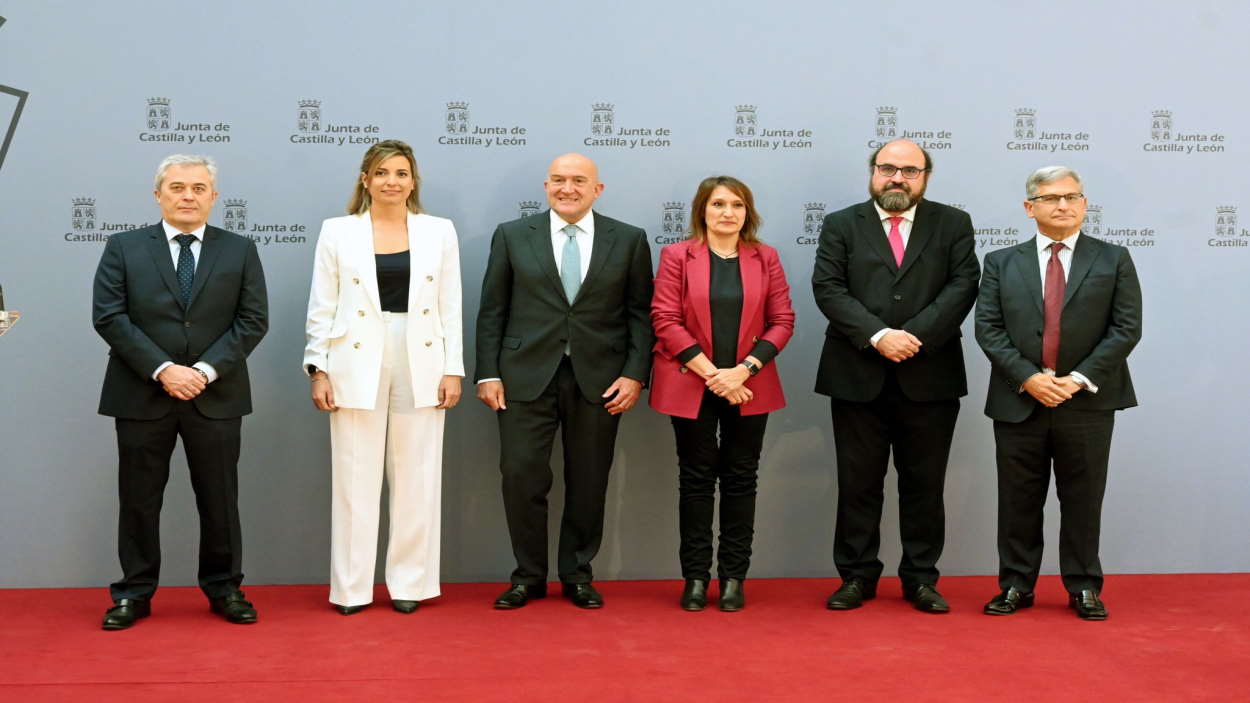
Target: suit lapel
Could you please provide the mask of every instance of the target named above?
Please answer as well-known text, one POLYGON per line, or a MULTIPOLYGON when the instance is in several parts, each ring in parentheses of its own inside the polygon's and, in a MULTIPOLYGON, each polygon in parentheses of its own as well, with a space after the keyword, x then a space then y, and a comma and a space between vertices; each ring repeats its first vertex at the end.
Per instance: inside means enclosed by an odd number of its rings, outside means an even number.
POLYGON ((172 259, 170 242, 165 236, 163 227, 158 224, 151 227, 148 249, 161 278, 175 299, 182 306, 181 294, 177 282, 176 273, 172 259))
POLYGON ((355 216, 354 222, 343 243, 345 250, 349 252, 350 260, 362 280, 366 296, 376 312, 381 313, 380 296, 378 287, 376 259, 374 253, 372 225, 368 212, 355 216))
POLYGON ((898 269, 876 209, 871 200, 862 204, 859 209, 860 225, 860 235, 877 255, 893 269, 898 269))
POLYGON ((705 243, 698 243, 692 240, 688 243, 683 296, 687 297, 693 310, 699 336, 700 346, 704 347, 704 352, 711 358, 711 345, 710 276, 710 252, 705 243))
POLYGON ((541 215, 531 218, 528 222, 530 230, 527 237, 533 254, 541 269, 546 275, 559 294, 560 299, 566 299, 563 287, 555 261, 550 230, 550 209, 541 215))
POLYGON ((743 293, 743 299, 737 351, 747 346, 747 338, 750 328, 746 321, 757 319, 756 310, 763 302, 763 282, 762 259, 758 248, 753 246, 740 247, 739 264, 743 293))
POLYGON ((407 217, 409 260, 410 269, 408 299, 408 310, 413 311, 418 309, 417 302, 421 287, 431 276, 440 275, 442 240, 432 238, 433 232, 426 232, 420 215, 409 213, 407 217))
POLYGON ((1039 313, 1044 313, 1043 293, 1039 260, 1035 238, 1030 238, 1016 248, 1015 264, 1013 267, 1021 278, 1029 297, 1033 300, 1039 313))
POLYGON ((1077 240, 1073 253, 1068 275, 1065 286, 1064 307, 1072 299, 1074 292, 1081 284, 1097 258, 1097 242, 1082 234, 1077 240))
MULTIPOLYGON (((904 252, 904 258, 896 276, 896 280, 902 277, 918 259, 933 237, 933 233, 936 227, 934 209, 928 201, 922 199, 916 210, 915 216, 904 252)), ((888 240, 884 240, 888 245, 888 240)))
POLYGON ((589 265, 586 275, 580 287, 574 302, 582 297, 586 289, 592 285, 610 255, 617 238, 614 225, 607 219, 593 213, 595 230, 592 240, 592 247, 589 265))
POLYGON ((189 304, 193 304, 210 276, 219 257, 222 245, 221 234, 216 228, 210 226, 205 229, 204 240, 201 244, 199 258, 196 264, 195 273, 189 304))

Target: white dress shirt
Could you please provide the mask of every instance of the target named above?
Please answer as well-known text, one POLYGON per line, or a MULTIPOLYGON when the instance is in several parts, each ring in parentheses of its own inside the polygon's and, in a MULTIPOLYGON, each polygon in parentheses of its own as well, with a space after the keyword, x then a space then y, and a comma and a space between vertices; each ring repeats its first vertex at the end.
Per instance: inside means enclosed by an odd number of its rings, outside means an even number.
MULTIPOLYGON (((892 227, 890 218, 898 216, 903 218, 899 223, 899 230, 905 250, 908 243, 915 216, 917 205, 914 205, 899 215, 892 215, 883 209, 874 200, 873 204, 879 216, 882 227, 887 239, 892 227)), ((888 327, 880 330, 870 337, 870 342, 875 348, 880 339, 886 334, 894 330, 888 327)))
POLYGON ((568 223, 564 220, 553 210, 549 210, 551 234, 553 253, 558 271, 563 274, 562 268, 563 250, 569 235, 564 233, 563 229, 570 224, 576 226, 579 230, 575 237, 579 249, 580 271, 579 280, 583 281, 588 271, 593 243, 594 227, 593 211, 588 211, 577 223, 568 223))
POLYGON ((162 226, 170 248, 172 262, 176 271, 181 249, 181 245, 176 242, 174 238, 181 234, 194 234, 195 239, 190 246, 191 252, 197 266, 199 258, 206 225, 202 225, 196 229, 185 233, 162 219, 162 226))
MULTIPOLYGON (((190 246, 193 259, 197 267, 200 254, 201 246, 206 228, 205 224, 189 232, 184 232, 162 219, 162 226, 170 248, 172 263, 176 272, 181 249, 181 245, 173 239, 180 234, 192 234, 196 238, 190 246)), ((197 362, 191 367, 199 369, 206 374, 208 384, 218 379, 218 374, 210 364, 203 362, 197 362)), ((153 380, 157 380, 161 372, 169 366, 174 365, 172 361, 166 361, 159 365, 152 375, 153 380)))
MULTIPOLYGON (((1055 240, 1038 232, 1035 242, 1039 259, 1039 265, 1043 295, 1045 295, 1046 279, 1046 273, 1051 254, 1050 246, 1055 240)), ((1058 254, 1059 261, 1062 267, 1065 283, 1069 275, 1074 249, 1080 235, 1079 231, 1059 241, 1065 246, 1058 254)), ((1092 393, 1097 393, 1098 389, 1088 378, 1074 370, 1070 375, 1087 390, 1092 393)), ((1056 374, 1054 369, 1043 369, 1043 372, 1052 375, 1056 374)))

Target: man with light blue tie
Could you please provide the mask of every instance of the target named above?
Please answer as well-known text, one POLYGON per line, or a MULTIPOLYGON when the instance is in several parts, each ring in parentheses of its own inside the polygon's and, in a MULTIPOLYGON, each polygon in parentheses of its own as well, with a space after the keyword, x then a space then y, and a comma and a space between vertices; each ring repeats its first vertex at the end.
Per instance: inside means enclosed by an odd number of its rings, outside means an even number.
POLYGON ((484 279, 477 323, 477 397, 497 414, 500 430, 503 499, 516 562, 509 588, 494 601, 497 609, 515 609, 547 594, 547 496, 553 482, 549 460, 557 427, 561 429, 564 454, 565 507, 561 522, 557 568, 564 595, 580 608, 602 608, 603 598, 593 586, 591 562, 601 545, 606 491, 620 415, 634 406, 649 375, 653 337, 650 319, 652 272, 650 249, 643 230, 593 212, 590 207, 604 190, 594 163, 580 154, 566 154, 552 161, 545 184, 550 211, 500 224, 494 233, 484 279))
POLYGON ((118 549, 123 575, 110 589, 114 603, 103 619, 104 630, 126 629, 150 614, 161 566, 159 531, 161 505, 175 442, 182 439, 200 519, 199 584, 214 612, 233 624, 256 623, 257 612, 241 591, 241 535, 237 497, 241 418, 252 410, 246 358, 267 332, 267 292, 257 249, 252 240, 206 224, 216 197, 216 165, 209 157, 179 154, 165 158, 157 169, 154 194, 162 215, 161 223, 113 235, 105 246, 94 280, 92 322, 110 349, 98 412, 115 419, 119 457, 119 516, 118 549))

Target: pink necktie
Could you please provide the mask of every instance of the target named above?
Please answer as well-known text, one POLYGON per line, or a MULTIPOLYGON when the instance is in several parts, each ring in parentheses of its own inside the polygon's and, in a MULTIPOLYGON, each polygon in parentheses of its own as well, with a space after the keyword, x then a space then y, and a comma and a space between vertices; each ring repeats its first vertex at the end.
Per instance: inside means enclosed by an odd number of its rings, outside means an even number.
POLYGON ((901 267, 904 255, 904 246, 902 237, 899 226, 904 217, 890 217, 891 228, 888 236, 888 240, 895 259, 896 265, 901 267))
POLYGON ((1050 245, 1051 257, 1047 264, 1045 276, 1045 287, 1043 296, 1044 312, 1044 323, 1042 349, 1042 362, 1045 369, 1057 370, 1060 336, 1060 323, 1066 284, 1062 263, 1059 259, 1059 252, 1066 247, 1063 243, 1054 242, 1050 245))

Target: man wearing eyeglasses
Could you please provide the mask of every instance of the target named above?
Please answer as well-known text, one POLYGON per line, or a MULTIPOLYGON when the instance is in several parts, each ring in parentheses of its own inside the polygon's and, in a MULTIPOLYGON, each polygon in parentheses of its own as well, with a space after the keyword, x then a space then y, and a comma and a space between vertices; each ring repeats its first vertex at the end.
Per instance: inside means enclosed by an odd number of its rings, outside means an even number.
POLYGON ((902 556, 899 568, 904 597, 923 613, 946 613, 950 608, 936 588, 939 572, 936 566, 944 545, 944 479, 960 399, 967 391, 959 328, 975 300, 979 273, 971 218, 960 209, 923 199, 932 165, 931 157, 914 142, 899 140, 882 145, 869 159, 871 199, 828 215, 823 222, 812 279, 816 302, 829 321, 816 382, 816 392, 830 396, 837 465, 838 495, 833 557, 843 583, 827 600, 829 610, 850 610, 875 597, 883 563, 878 559, 884 480, 892 453, 897 475, 902 556))
POLYGON ((987 254, 975 317, 976 339, 992 364, 985 413, 994 420, 998 482, 999 593, 983 609, 987 615, 1008 615, 1032 605, 1043 551, 1043 513, 1052 467, 1061 508, 1059 552, 1060 570, 1071 608, 1084 620, 1105 620, 1108 612, 1100 597, 1104 578, 1099 557, 1100 520, 1115 411, 1137 405, 1126 359, 1141 337, 1141 291, 1129 250, 1081 233, 1087 203, 1078 174, 1067 167, 1053 166, 1036 170, 1026 181, 1025 213, 1037 222, 1037 238, 987 254))

